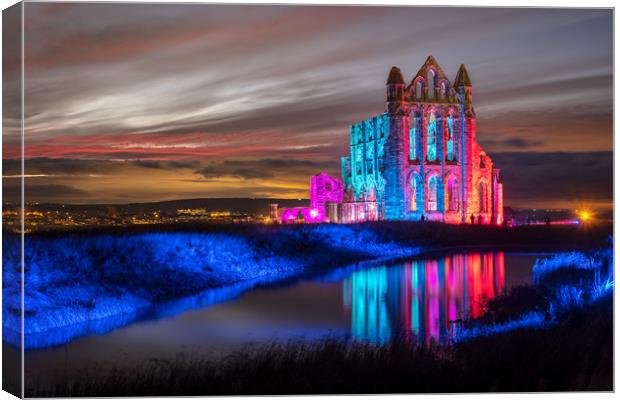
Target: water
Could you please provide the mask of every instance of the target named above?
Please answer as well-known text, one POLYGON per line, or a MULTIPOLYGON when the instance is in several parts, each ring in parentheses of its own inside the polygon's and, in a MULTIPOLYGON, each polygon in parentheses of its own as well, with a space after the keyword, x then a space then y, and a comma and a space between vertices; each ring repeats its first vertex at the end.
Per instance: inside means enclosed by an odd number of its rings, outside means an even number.
MULTIPOLYGON (((415 336, 427 342, 447 340, 453 325, 463 318, 481 315, 485 301, 516 285, 531 283, 531 272, 535 259, 542 255, 491 252, 454 255, 431 259, 422 259, 362 269, 346 269, 330 272, 323 276, 286 283, 253 288, 235 298, 207 307, 183 312, 174 316, 138 322, 104 334, 81 337, 61 346, 25 351, 26 376, 37 379, 52 379, 87 368, 104 368, 119 363, 136 364, 151 358, 172 358, 182 354, 192 354, 215 359, 226 355, 246 345, 293 340, 317 340, 329 337, 344 340, 356 339, 381 344, 394 337, 415 336)), ((19 357, 19 352, 3 343, 6 357, 19 357)))

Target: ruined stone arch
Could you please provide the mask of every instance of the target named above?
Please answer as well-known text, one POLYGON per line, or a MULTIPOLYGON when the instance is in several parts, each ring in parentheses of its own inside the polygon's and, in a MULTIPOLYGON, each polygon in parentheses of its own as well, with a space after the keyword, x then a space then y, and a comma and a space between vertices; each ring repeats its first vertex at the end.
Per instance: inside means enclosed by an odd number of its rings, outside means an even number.
POLYGON ((421 76, 417 76, 413 81, 412 85, 412 89, 414 97, 418 99, 422 99, 424 90, 427 87, 425 78, 421 76))
POLYGON ((488 181, 484 176, 478 180, 476 187, 476 193, 478 205, 478 213, 486 213, 490 212, 490 200, 489 202, 490 194, 490 186, 488 181))
POLYGON ((431 162, 436 161, 439 153, 437 146, 438 146, 439 140, 438 136, 440 131, 437 126, 437 120, 438 110, 434 106, 430 106, 425 112, 426 117, 424 121, 425 125, 424 129, 426 146, 425 151, 427 161, 431 162))
POLYGON ((450 84, 448 80, 444 78, 443 78, 438 81, 439 94, 439 99, 442 100, 448 99, 450 96, 450 84))
POLYGON ((453 116, 451 117, 457 118, 458 114, 458 112, 456 108, 451 106, 449 106, 444 109, 444 118, 446 118, 449 116, 453 116))
POLYGON ((357 185, 355 193, 354 192, 355 201, 363 201, 366 195, 367 190, 366 189, 366 182, 364 181, 357 185))
POLYGON ((431 212, 437 211, 440 209, 438 204, 440 197, 439 192, 441 184, 441 175, 438 173, 429 173, 426 180, 426 196, 425 207, 426 211, 431 212))
POLYGON ((407 203, 406 209, 410 212, 419 212, 424 211, 424 180, 419 172, 413 169, 408 172, 406 179, 407 188, 406 193, 407 194, 405 199, 407 203))
POLYGON ((444 178, 445 186, 445 210, 452 212, 458 212, 460 208, 460 184, 459 179, 455 173, 451 171, 446 174, 444 178))
POLYGON ((427 98, 435 100, 435 90, 438 85, 438 71, 431 67, 427 67, 425 71, 425 75, 427 78, 427 98))
POLYGON ((457 129, 457 117, 456 113, 452 108, 448 108, 445 112, 443 116, 444 132, 443 144, 446 161, 455 162, 457 159, 458 150, 457 129))
POLYGON ((377 186, 373 177, 368 177, 364 186, 365 187, 364 191, 365 195, 365 201, 376 201, 377 199, 377 186))

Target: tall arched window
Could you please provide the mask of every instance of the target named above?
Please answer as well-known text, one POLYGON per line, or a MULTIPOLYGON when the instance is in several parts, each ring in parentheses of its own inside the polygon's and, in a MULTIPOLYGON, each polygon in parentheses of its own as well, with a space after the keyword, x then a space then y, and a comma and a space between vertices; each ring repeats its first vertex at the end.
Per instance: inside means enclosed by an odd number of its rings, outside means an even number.
POLYGON ((455 157, 454 152, 454 131, 453 127, 454 121, 452 115, 448 115, 446 119, 447 130, 446 135, 446 159, 449 161, 454 161, 455 157))
POLYGON ((423 211, 424 203, 424 190, 422 178, 417 174, 412 174, 410 183, 411 187, 410 210, 411 212, 419 211, 423 211))
POLYGON ((436 84, 435 79, 435 72, 431 69, 429 69, 427 75, 428 100, 429 99, 433 99, 434 97, 435 88, 436 84))
POLYGON ((484 181, 480 181, 479 186, 479 212, 484 213, 488 212, 487 189, 487 185, 484 181))
POLYGON ((419 80, 418 80, 415 86, 415 96, 417 99, 421 99, 422 97, 423 87, 423 83, 421 79, 419 80))
POLYGON ((433 176, 429 178, 428 182, 427 203, 427 208, 426 206, 427 211, 437 211, 437 200, 438 178, 437 176, 433 176))
POLYGON ((429 113, 427 120, 427 161, 435 161, 437 157, 437 150, 436 146, 437 140, 437 134, 436 121, 434 113, 429 113))
POLYGON ((448 181, 447 189, 448 209, 450 211, 458 211, 459 205, 459 197, 458 184, 457 179, 453 178, 448 181))
POLYGON ((417 211, 417 192, 418 186, 414 175, 411 180, 411 198, 410 211, 414 212, 417 211))
POLYGON ((447 81, 443 81, 442 85, 441 86, 441 93, 442 99, 448 99, 450 94, 450 89, 449 85, 447 81))
MULTIPOLYGON (((415 126, 410 128, 409 135, 409 156, 410 160, 414 160, 417 159, 416 142, 416 128, 415 126)), ((415 119, 413 119, 414 125, 415 123, 415 119)))

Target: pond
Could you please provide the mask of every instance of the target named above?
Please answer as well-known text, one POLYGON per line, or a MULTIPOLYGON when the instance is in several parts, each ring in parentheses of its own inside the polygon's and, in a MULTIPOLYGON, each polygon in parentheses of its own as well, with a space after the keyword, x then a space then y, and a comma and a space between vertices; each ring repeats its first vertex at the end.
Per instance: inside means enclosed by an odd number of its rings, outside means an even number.
MULTIPOLYGON (((135 364, 151 358, 170 359, 184 354, 216 359, 248 345, 276 342, 321 340, 328 337, 339 340, 358 340, 381 344, 393 338, 414 336, 423 341, 444 341, 449 337, 452 326, 464 317, 481 315, 485 301, 517 285, 530 284, 533 263, 543 254, 488 252, 450 255, 436 258, 418 259, 363 268, 349 268, 277 284, 263 284, 209 306, 136 322, 101 335, 91 335, 75 339, 63 345, 25 351, 26 376, 35 379, 52 379, 56 376, 66 376, 85 368, 103 368, 121 363, 135 364)), ((19 352, 4 343, 5 357, 19 357, 19 352)))

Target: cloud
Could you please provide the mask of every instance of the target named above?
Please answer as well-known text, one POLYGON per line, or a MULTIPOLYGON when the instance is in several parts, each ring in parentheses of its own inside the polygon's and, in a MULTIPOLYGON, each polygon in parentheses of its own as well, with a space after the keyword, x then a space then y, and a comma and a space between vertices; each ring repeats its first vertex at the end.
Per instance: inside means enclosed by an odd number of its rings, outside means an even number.
MULTIPOLYGON (((63 202, 75 202, 76 199, 80 199, 87 195, 87 192, 65 184, 32 184, 27 182, 24 189, 24 196, 26 203, 35 202, 44 202, 48 203, 63 202)), ((21 200, 21 187, 19 183, 8 183, 3 178, 3 195, 4 201, 19 203, 21 200)))
MULTIPOLYGON (((266 158, 257 160, 247 159, 188 161, 117 161, 74 159, 42 159, 27 160, 27 174, 44 176, 27 178, 27 197, 30 201, 51 202, 98 203, 128 201, 157 201, 162 199, 212 197, 278 197, 299 198, 308 196, 310 176, 323 171, 339 177, 339 164, 337 159, 322 161, 266 158)), ((610 207, 613 200, 613 152, 490 152, 495 166, 501 170, 506 205, 516 207, 545 207, 572 208, 576 204, 588 203, 610 207)), ((19 180, 3 179, 5 199, 15 201, 19 199, 19 180)), ((20 171, 18 160, 3 160, 3 175, 18 175, 20 171)))
POLYGON ((253 179, 264 179, 287 176, 292 177, 307 176, 308 181, 312 175, 327 170, 333 174, 337 174, 336 169, 339 162, 328 162, 322 163, 300 160, 262 159, 260 160, 227 160, 217 163, 211 163, 207 166, 196 171, 205 178, 210 179, 226 176, 230 176, 246 180, 253 179))
POLYGON ((491 156, 496 167, 500 168, 504 189, 505 204, 510 206, 523 207, 547 206, 552 207, 569 208, 573 205, 587 203, 603 204, 608 207, 612 206, 613 198, 613 152, 590 152, 570 153, 564 152, 542 153, 533 152, 503 153, 492 153, 491 156))
MULTIPOLYGON (((106 175, 122 174, 124 172, 129 172, 133 168, 171 170, 193 169, 200 166, 199 161, 169 161, 131 160, 127 161, 88 159, 52 158, 33 158, 25 160, 25 175, 43 175, 53 177, 90 176, 95 175, 99 176, 106 175)), ((21 161, 14 159, 5 159, 2 161, 3 169, 3 176, 16 176, 21 174, 21 161)))

